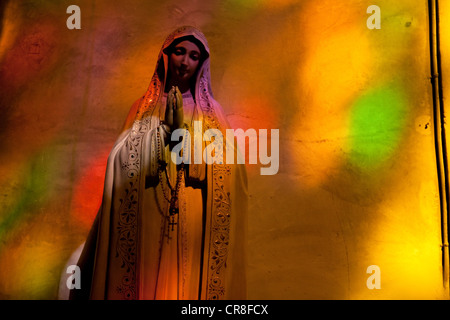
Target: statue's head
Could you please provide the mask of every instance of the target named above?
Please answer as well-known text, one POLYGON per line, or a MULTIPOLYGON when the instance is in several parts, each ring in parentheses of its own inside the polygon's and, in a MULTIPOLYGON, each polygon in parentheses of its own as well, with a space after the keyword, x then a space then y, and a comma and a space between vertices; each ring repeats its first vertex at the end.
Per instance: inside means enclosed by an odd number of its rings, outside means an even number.
POLYGON ((166 91, 172 86, 177 86, 180 88, 189 88, 194 89, 197 78, 197 75, 202 66, 209 56, 209 51, 206 39, 202 33, 197 28, 186 26, 178 29, 169 35, 163 46, 163 52, 166 57, 166 91))
POLYGON ((172 85, 176 85, 180 87, 189 87, 191 80, 196 73, 201 62, 202 56, 202 51, 198 44, 191 40, 181 38, 172 45, 168 53, 169 57, 168 75, 171 80, 172 85))

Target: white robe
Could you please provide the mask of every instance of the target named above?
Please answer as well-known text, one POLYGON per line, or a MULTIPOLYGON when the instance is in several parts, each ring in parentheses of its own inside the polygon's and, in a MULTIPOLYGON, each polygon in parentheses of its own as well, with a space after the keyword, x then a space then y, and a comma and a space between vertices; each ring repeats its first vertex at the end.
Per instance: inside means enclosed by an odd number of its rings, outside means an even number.
MULTIPOLYGON (((102 203, 87 239, 78 263, 82 273, 82 289, 71 291, 71 299, 246 299, 246 239, 247 183, 244 165, 209 163, 189 164, 186 169, 179 196, 179 212, 174 230, 169 232, 167 214, 169 204, 162 194, 162 186, 166 182, 157 175, 157 155, 160 151, 169 165, 168 170, 173 186, 176 178, 176 166, 170 159, 168 147, 157 149, 157 132, 163 134, 161 122, 165 113, 164 87, 168 71, 168 49, 175 39, 195 38, 204 48, 204 59, 198 69, 194 92, 195 106, 191 97, 183 96, 186 125, 191 125, 193 120, 202 121, 201 135, 210 128, 219 129, 224 135, 228 125, 221 106, 212 98, 209 68, 209 48, 203 34, 194 27, 181 27, 168 36, 160 52, 156 68, 147 92, 132 105, 123 131, 109 155, 105 178, 102 203)), ((191 142, 192 155, 199 148, 204 149, 208 142, 203 141, 200 146, 191 142)), ((236 155, 237 148, 231 148, 236 155)))
MULTIPOLYGON (((140 296, 144 299, 160 299, 164 300, 185 299, 199 299, 199 281, 201 266, 202 226, 203 200, 201 188, 186 187, 183 179, 181 184, 179 197, 179 214, 174 216, 176 224, 172 227, 167 219, 169 204, 163 194, 161 183, 154 187, 145 189, 141 233, 141 259, 140 263, 141 273, 140 296)), ((191 127, 195 105, 192 95, 188 92, 183 95, 184 124, 191 127)), ((172 161, 169 146, 165 146, 165 160, 167 164, 172 187, 176 184, 177 173, 176 164, 172 161)), ((165 191, 170 193, 167 183, 163 181, 165 191)), ((166 104, 166 95, 162 100, 162 105, 166 104)), ((150 159, 151 162, 157 159, 150 159)))

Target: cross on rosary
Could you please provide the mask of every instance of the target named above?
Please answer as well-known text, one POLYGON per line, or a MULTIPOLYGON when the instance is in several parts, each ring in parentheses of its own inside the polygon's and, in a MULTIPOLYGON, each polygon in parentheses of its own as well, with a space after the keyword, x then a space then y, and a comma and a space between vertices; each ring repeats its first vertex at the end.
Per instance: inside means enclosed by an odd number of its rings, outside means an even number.
POLYGON ((174 226, 178 224, 179 223, 175 222, 175 217, 174 217, 178 212, 178 208, 170 208, 169 211, 170 215, 165 218, 168 220, 167 229, 167 242, 173 238, 170 236, 170 232, 173 231, 174 231, 174 226))
POLYGON ((168 224, 168 229, 169 229, 171 225, 171 230, 169 231, 174 231, 174 226, 177 225, 177 222, 174 221, 174 217, 172 217, 174 216, 170 217, 170 222, 168 224))
POLYGON ((167 236, 169 241, 171 239, 170 234, 171 231, 174 231, 174 226, 178 224, 175 221, 175 217, 179 212, 178 203, 178 199, 175 190, 173 190, 172 193, 170 201, 169 214, 167 218, 169 222, 168 221, 167 230, 167 236))

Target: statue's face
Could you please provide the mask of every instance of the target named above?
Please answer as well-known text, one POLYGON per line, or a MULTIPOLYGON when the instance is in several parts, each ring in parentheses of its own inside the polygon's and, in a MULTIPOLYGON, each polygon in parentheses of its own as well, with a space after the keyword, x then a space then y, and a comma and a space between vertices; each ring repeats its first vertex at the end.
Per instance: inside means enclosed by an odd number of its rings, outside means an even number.
POLYGON ((188 83, 191 78, 195 73, 199 64, 200 58, 200 50, 197 45, 192 42, 185 40, 176 45, 170 55, 169 62, 169 69, 171 77, 173 83, 179 85, 188 83))

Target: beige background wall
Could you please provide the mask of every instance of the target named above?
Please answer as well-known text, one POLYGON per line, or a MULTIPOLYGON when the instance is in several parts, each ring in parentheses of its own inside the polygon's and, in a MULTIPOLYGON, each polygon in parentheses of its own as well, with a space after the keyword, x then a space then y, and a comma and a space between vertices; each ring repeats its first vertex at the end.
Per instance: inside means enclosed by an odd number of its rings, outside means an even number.
POLYGON ((434 149, 429 59, 427 0, 376 1, 381 10, 381 30, 368 30, 366 22, 370 15, 366 11, 372 1, 253 0, 205 1, 5 1, 1 3, 0 78, 1 125, 0 133, 0 299, 56 299, 60 275, 69 256, 84 240, 99 204, 106 159, 131 105, 146 89, 154 69, 158 52, 166 36, 179 25, 187 24, 200 27, 211 45, 213 91, 234 128, 280 129, 280 170, 275 176, 260 176, 258 165, 248 165, 250 200, 249 225, 249 299, 370 299, 447 298, 442 288, 440 215, 434 149), (81 9, 81 30, 68 30, 66 7, 76 3, 81 9), (369 265, 378 265, 381 271, 381 289, 369 290, 366 285, 369 265))

